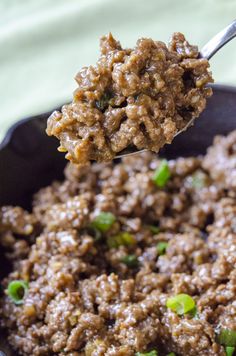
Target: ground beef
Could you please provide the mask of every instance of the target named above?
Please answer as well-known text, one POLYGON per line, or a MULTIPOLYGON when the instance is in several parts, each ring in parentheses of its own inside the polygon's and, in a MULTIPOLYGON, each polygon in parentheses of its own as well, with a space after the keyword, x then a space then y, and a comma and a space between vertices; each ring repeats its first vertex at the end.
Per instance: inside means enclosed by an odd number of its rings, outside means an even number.
POLYGON ((236 131, 225 137, 217 137, 205 157, 191 158, 180 158, 167 162, 171 176, 163 188, 158 187, 153 180, 154 171, 160 166, 160 159, 148 152, 125 158, 119 163, 97 163, 81 167, 69 162, 65 170, 65 180, 42 189, 33 197, 33 210, 31 214, 19 207, 2 207, 0 211, 0 241, 12 263, 12 272, 1 282, 5 290, 11 280, 23 280, 29 282, 29 288, 23 299, 23 304, 16 305, 5 292, 0 298, 1 327, 7 330, 9 343, 20 355, 99 356, 133 356, 138 352, 158 351, 158 355, 164 356, 171 351, 180 356, 201 355, 225 356, 225 349, 218 341, 218 332, 223 328, 236 331, 236 212, 234 174, 236 158, 236 131), (192 297, 196 304, 197 315, 187 314, 179 315, 165 305, 169 297, 183 293, 192 297), (108 229, 97 235, 93 225, 94 219, 102 212, 114 213, 115 220, 108 229), (129 243, 108 244, 119 236, 127 236, 129 243), (133 265, 124 263, 126 256, 133 256, 133 265), (166 243, 165 248, 161 253, 157 248, 160 243, 166 243))
POLYGON ((55 110, 48 120, 47 131, 48 135, 55 135, 60 141, 59 151, 67 152, 66 158, 76 163, 84 163, 91 160, 102 161, 108 161, 129 146, 133 146, 140 150, 147 149, 157 152, 166 143, 170 143, 178 131, 183 129, 192 119, 198 117, 205 107, 207 98, 212 94, 211 88, 206 88, 206 84, 212 81, 211 74, 208 70, 209 64, 207 59, 199 58, 198 48, 189 44, 181 33, 174 33, 167 47, 163 42, 140 38, 133 49, 123 49, 118 41, 113 38, 111 34, 102 38, 100 43, 101 55, 96 65, 83 68, 76 76, 78 87, 75 91, 72 103, 63 106, 60 112, 55 110))
POLYGON ((227 189, 229 188, 236 189, 236 155, 235 157, 236 149, 236 132, 234 131, 225 139, 219 136, 215 137, 214 144, 214 148, 209 148, 208 153, 204 159, 203 166, 205 169, 209 170, 211 176, 218 184, 227 189), (215 158, 220 156, 222 160, 215 160, 215 158))

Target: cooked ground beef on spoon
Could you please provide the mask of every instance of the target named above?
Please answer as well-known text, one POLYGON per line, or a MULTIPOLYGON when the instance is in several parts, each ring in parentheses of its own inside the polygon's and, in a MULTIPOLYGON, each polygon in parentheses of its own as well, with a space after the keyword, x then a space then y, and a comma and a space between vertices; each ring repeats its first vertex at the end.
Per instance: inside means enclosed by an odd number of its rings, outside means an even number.
POLYGON ((163 42, 142 38, 138 40, 136 46, 132 49, 123 49, 118 41, 113 38, 111 34, 102 38, 100 43, 101 55, 96 65, 83 68, 76 76, 77 88, 74 93, 72 104, 62 106, 61 112, 56 111, 48 118, 47 134, 56 136, 60 141, 59 151, 67 152, 66 158, 75 163, 85 163, 91 160, 103 162, 111 160, 122 151, 131 146, 139 150, 146 149, 156 152, 166 143, 171 143, 175 135, 184 128, 194 118, 198 117, 205 107, 207 99, 213 91, 205 86, 212 81, 211 74, 208 70, 209 64, 207 59, 199 58, 198 48, 189 44, 182 33, 174 33, 167 47, 163 42))

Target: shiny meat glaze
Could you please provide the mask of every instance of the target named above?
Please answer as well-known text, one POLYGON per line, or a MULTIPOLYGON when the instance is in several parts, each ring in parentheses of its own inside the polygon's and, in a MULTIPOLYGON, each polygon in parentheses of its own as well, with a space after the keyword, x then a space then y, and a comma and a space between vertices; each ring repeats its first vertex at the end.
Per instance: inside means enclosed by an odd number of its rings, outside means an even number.
POLYGON ((102 38, 100 43, 101 55, 96 65, 83 68, 76 76, 78 87, 75 91, 72 103, 63 106, 61 112, 55 111, 48 119, 47 131, 48 135, 55 135, 60 141, 59 151, 68 152, 65 157, 76 163, 84 163, 91 160, 102 161, 109 161, 128 146, 134 146, 140 149, 147 149, 157 152, 165 144, 171 142, 178 131, 183 129, 192 118, 198 117, 205 107, 207 98, 212 94, 211 88, 206 88, 206 84, 213 81, 211 75, 208 70, 209 64, 205 58, 198 58, 199 53, 197 47, 189 44, 181 33, 174 33, 167 47, 163 42, 140 38, 133 49, 123 49, 118 41, 113 38, 111 34, 102 38))
POLYGON ((160 161, 154 155, 147 153, 124 159, 118 164, 96 164, 79 167, 69 164, 65 171, 65 180, 42 189, 34 196, 32 214, 18 207, 2 207, 0 211, 0 223, 1 243, 5 247, 7 256, 13 263, 12 271, 2 283, 6 287, 11 280, 19 279, 29 281, 29 289, 22 305, 15 305, 6 294, 1 297, 1 326, 8 330, 10 345, 22 355, 119 356, 132 356, 136 353, 157 349, 160 356, 173 352, 180 356, 201 355, 225 356, 224 348, 217 343, 216 332, 222 327, 236 331, 236 193, 235 186, 236 130, 227 137, 218 137, 204 158, 181 158, 167 162, 172 176, 164 188, 158 188, 152 180, 153 174, 160 161), (193 297, 197 306, 198 318, 188 315, 180 316, 166 306, 166 298, 183 292, 193 297), (100 239, 96 239, 88 227, 100 211, 112 212, 117 217, 111 228, 100 239), (107 239, 121 231, 128 231, 134 238, 132 245, 113 248, 107 247, 107 239), (123 256, 134 254, 140 263, 132 269, 120 261, 123 256), (159 241, 168 241, 166 253, 159 257, 156 246, 159 241), (149 224, 159 226, 160 232, 151 232, 149 224))

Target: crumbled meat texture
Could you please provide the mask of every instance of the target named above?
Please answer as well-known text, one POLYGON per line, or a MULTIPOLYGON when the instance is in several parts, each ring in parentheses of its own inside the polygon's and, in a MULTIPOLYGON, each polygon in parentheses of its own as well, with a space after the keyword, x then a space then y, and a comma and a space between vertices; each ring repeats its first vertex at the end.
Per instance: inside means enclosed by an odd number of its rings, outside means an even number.
POLYGON ((209 171, 212 179, 216 180, 218 185, 222 186, 222 188, 229 188, 236 189, 236 133, 234 130, 227 138, 223 138, 219 136, 215 137, 214 142, 214 146, 208 150, 208 153, 204 159, 203 163, 203 167, 209 171), (214 159, 221 156, 221 160, 216 160, 214 159))
POLYGON ((35 240, 34 236, 38 233, 37 219, 34 215, 27 212, 20 207, 4 206, 0 208, 0 229, 1 245, 4 247, 7 258, 13 261, 15 266, 17 266, 17 262, 28 255, 29 251, 30 244, 35 240))
MULTIPOLYGON (((29 289, 21 305, 15 305, 5 292, 0 299, 0 323, 7 331, 10 344, 20 355, 99 356, 134 356, 136 352, 144 352, 157 349, 160 356, 173 352, 181 356, 199 355, 225 356, 225 350, 217 341, 217 334, 222 327, 236 331, 236 189, 234 180, 236 153, 236 131, 225 137, 217 137, 204 158, 180 158, 167 162, 172 176, 163 188, 157 188, 152 178, 161 161, 152 153, 145 153, 123 159, 120 163, 94 164, 82 167, 69 163, 65 171, 65 180, 42 189, 34 196, 32 214, 18 207, 2 207, 0 211, 0 225, 1 243, 12 263, 12 272, 1 282, 5 289, 11 280, 19 279, 29 281, 29 289), (197 318, 187 314, 181 316, 166 307, 167 298, 180 293, 186 293, 194 298, 197 308, 197 318), (97 239, 90 224, 101 211, 114 213, 116 220, 110 229, 97 239), (124 230, 133 236, 133 244, 109 248, 107 240, 124 230), (121 261, 126 255, 136 255, 139 264, 129 267, 121 261), (158 255, 157 242, 167 242, 167 248, 163 255, 158 255), (159 226, 159 232, 151 232, 150 225, 159 226)), ((188 50, 183 46, 181 51, 188 50)))
POLYGON ((110 34, 102 38, 100 43, 101 55, 96 65, 83 68, 76 76, 78 87, 75 91, 72 103, 63 106, 61 112, 56 111, 48 118, 47 134, 55 136, 60 140, 59 151, 68 152, 65 157, 75 163, 84 163, 92 160, 107 162, 129 146, 158 152, 163 145, 171 142, 178 131, 183 129, 192 119, 198 117, 205 107, 207 99, 213 91, 205 86, 213 80, 208 69, 209 65, 207 59, 199 58, 198 48, 189 44, 182 33, 174 33, 168 47, 162 42, 143 38, 138 40, 136 46, 132 49, 123 49, 119 43, 110 34))

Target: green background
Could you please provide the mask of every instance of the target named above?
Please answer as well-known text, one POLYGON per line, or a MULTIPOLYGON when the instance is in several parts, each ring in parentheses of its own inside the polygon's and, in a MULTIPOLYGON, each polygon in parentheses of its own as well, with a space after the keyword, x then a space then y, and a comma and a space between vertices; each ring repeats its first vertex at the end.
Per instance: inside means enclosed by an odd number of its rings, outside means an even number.
MULTIPOLYGON (((167 41, 171 34, 175 31, 183 32, 191 43, 201 46, 236 17, 236 0, 62 0, 0 0, 0 141, 6 130, 12 123, 21 118, 49 110, 70 100, 75 86, 74 76, 82 66, 94 63, 98 55, 98 40, 100 36, 111 31, 116 38, 120 40, 123 46, 133 46, 139 37, 151 37, 158 40, 167 41)), ((213 74, 216 82, 221 83, 236 84, 236 39, 229 44, 211 60, 213 74)))

